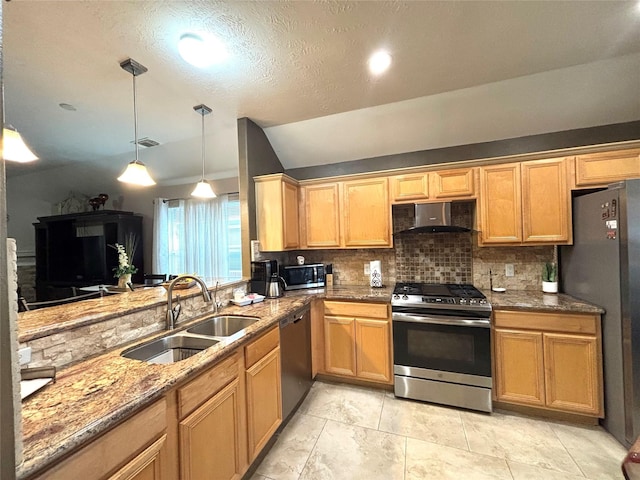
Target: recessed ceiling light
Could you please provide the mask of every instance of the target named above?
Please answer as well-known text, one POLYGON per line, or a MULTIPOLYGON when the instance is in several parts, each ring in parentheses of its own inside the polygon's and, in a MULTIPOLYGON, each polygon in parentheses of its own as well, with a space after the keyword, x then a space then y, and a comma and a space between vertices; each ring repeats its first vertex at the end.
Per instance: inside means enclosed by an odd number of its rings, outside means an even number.
POLYGON ((391 64, 391 58, 390 54, 385 51, 380 51, 376 52, 369 57, 368 64, 370 72, 374 75, 379 75, 383 73, 388 69, 391 64))
POLYGON ((212 36, 204 34, 187 33, 181 36, 177 46, 180 54, 184 60, 193 65, 200 68, 204 68, 214 64, 219 63, 226 59, 228 54, 222 42, 212 36))
POLYGON ((76 109, 73 105, 66 103, 60 103, 59 106, 63 109, 70 111, 76 111, 76 109))

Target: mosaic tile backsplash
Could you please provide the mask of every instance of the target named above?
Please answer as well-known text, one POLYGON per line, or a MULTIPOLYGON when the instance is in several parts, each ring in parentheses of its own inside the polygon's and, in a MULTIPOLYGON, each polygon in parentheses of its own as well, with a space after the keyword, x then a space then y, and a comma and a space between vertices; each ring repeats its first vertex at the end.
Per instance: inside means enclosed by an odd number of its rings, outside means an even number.
MULTIPOLYGON (((475 232, 463 233, 413 233, 394 236, 394 249, 316 250, 309 250, 274 253, 270 252, 261 254, 259 259, 275 259, 284 264, 295 264, 297 255, 304 255, 306 263, 316 263, 333 264, 334 285, 367 285, 370 277, 364 273, 364 265, 374 260, 381 260, 383 283, 389 286, 397 282, 470 283, 481 289, 490 289, 489 271, 491 270, 494 287, 503 287, 510 290, 541 290, 541 265, 554 259, 554 246, 516 247, 478 247, 475 232), (505 266, 508 262, 514 265, 514 277, 505 277, 505 266)), ((473 228, 475 206, 473 202, 453 202, 451 212, 453 224, 473 228)), ((394 233, 413 226, 414 211, 413 205, 395 205, 392 210, 394 233)))

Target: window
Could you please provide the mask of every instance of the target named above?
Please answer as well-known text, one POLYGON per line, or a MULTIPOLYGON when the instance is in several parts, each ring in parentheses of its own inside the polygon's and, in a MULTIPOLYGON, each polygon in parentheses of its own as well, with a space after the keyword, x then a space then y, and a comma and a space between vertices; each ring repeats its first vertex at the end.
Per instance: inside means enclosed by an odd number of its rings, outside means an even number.
POLYGON ((206 200, 186 199, 174 200, 156 199, 154 219, 154 273, 166 273, 171 274, 194 273, 204 278, 224 282, 240 279, 242 275, 241 256, 240 210, 238 194, 220 196, 214 199, 206 200))

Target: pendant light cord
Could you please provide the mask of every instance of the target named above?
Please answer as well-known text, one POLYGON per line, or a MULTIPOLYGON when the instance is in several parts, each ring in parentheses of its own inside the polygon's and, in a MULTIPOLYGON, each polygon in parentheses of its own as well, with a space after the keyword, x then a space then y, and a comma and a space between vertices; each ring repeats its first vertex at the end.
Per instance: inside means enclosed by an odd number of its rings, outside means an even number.
POLYGON ((134 133, 135 155, 135 163, 139 163, 139 156, 138 133, 138 122, 136 102, 136 76, 134 71, 133 76, 133 96, 134 118, 134 133))
POLYGON ((202 120, 202 180, 204 183, 205 167, 205 135, 204 120, 205 114, 204 109, 201 114, 202 120))

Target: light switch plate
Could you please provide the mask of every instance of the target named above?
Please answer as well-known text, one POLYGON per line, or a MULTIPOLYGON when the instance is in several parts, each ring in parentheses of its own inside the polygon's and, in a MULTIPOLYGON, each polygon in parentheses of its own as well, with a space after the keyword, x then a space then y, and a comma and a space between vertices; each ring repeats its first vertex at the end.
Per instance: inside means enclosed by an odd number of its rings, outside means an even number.
POLYGON ((512 264, 505 264, 505 276, 508 277, 513 277, 515 273, 514 272, 514 265, 512 264))
POLYGON ((20 348, 18 352, 19 362, 20 366, 25 365, 31 362, 31 347, 27 347, 23 348, 20 348))
POLYGON ((364 273, 365 275, 369 275, 370 273, 370 265, 369 263, 365 263, 364 266, 364 273))

